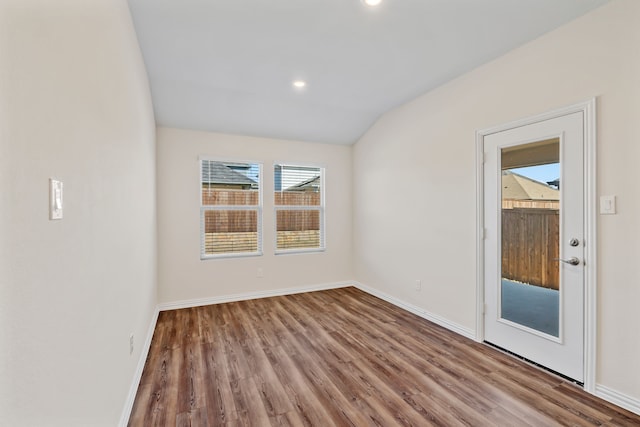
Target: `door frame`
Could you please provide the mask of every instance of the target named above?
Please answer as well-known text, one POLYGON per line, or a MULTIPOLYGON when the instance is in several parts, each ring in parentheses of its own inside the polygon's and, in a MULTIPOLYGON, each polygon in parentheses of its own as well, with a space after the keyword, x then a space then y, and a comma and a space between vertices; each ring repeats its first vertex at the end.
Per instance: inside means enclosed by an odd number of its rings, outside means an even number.
POLYGON ((476 210, 477 226, 476 249, 477 256, 476 281, 477 286, 476 323, 475 339, 479 342, 483 342, 485 337, 484 328, 484 291, 485 287, 484 278, 485 252, 484 247, 485 226, 484 217, 484 139, 487 135, 552 119, 578 112, 583 112, 584 140, 584 215, 585 262, 584 314, 584 347, 583 351, 584 363, 584 390, 592 394, 596 392, 597 316, 597 225, 596 178, 596 97, 586 101, 530 117, 476 131, 476 165, 477 201, 476 210))

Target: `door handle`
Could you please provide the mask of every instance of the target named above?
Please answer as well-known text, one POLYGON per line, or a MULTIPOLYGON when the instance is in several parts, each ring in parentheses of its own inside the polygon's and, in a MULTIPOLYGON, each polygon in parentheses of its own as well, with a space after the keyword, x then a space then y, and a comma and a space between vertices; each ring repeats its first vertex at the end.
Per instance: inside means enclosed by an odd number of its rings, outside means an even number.
POLYGON ((576 266, 580 264, 580 260, 576 257, 571 257, 571 258, 567 260, 559 258, 555 258, 554 260, 560 261, 564 263, 576 266))

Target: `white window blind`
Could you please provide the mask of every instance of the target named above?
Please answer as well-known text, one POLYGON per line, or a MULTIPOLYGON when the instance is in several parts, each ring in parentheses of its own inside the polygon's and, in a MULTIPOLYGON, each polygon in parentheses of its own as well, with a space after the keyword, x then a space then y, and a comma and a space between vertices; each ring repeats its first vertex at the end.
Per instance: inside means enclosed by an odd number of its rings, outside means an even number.
POLYGON ((274 201, 276 232, 276 253, 282 253, 325 250, 324 207, 324 168, 309 166, 274 164, 274 201))
POLYGON ((221 257, 253 255, 260 255, 262 251, 262 191, 261 187, 262 167, 260 163, 230 162, 202 159, 200 163, 201 211, 201 259, 221 257))

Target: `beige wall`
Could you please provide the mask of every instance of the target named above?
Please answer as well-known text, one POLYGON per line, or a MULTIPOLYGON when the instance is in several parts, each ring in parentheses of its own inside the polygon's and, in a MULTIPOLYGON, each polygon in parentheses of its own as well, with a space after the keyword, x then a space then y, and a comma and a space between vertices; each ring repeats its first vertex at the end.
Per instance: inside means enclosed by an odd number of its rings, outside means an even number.
POLYGON ((640 2, 633 0, 615 0, 609 4, 441 87, 383 116, 354 147, 354 267, 357 280, 471 330, 475 330, 476 272, 476 189, 475 134, 478 130, 579 102, 598 95, 598 193, 618 195, 618 215, 598 217, 598 350, 597 383, 640 400, 640 378, 637 374, 640 348, 636 325, 640 324, 640 273, 635 258, 640 252, 640 167, 640 7, 640 2), (422 292, 415 291, 413 285, 416 278, 423 281, 422 292))
POLYGON ((327 284, 353 279, 351 256, 351 147, 238 136, 165 128, 159 128, 157 132, 158 210, 159 231, 158 235, 159 295, 160 302, 172 302, 204 298, 214 298, 296 287, 327 284), (263 176, 264 204, 263 224, 264 230, 264 255, 258 257, 200 260, 199 185, 199 155, 228 160, 245 160, 263 162, 263 176), (273 162, 306 163, 317 164, 326 167, 326 252, 274 256, 274 226, 273 201, 273 162), (263 270, 264 278, 257 277, 258 267, 263 270))
POLYGON ((638 193, 640 146, 640 1, 618 0, 586 16, 383 116, 354 148, 160 128, 157 137, 157 164, 152 113, 146 78, 125 0, 3 0, 0 6, 0 420, 7 425, 113 426, 118 422, 157 300, 165 303, 340 282, 353 278, 472 331, 475 327, 475 131, 487 127, 598 96, 598 193, 618 195, 618 215, 598 217, 599 282, 598 383, 640 400, 640 379, 635 374, 640 348, 634 327, 640 322, 640 274, 633 257, 640 252, 640 197, 638 193), (275 161, 317 163, 327 167, 327 252, 274 256, 273 251, 273 204, 268 192, 264 196, 265 254, 261 257, 200 261, 199 256, 198 155, 264 162, 266 190, 272 186, 271 164, 275 161), (65 183, 65 219, 53 222, 47 219, 47 179, 53 175, 65 183), (128 356, 129 332, 136 336, 135 354, 128 356), (415 279, 424 281, 420 293, 413 290, 415 279), (260 267, 265 277, 256 277, 260 267))
POLYGON ((155 161, 154 126, 147 81, 125 0, 3 0, 0 6, 0 424, 6 426, 115 426, 120 418, 156 303, 155 226, 155 161), (56 177, 64 182, 64 220, 48 221, 48 177, 56 177), (129 354, 129 333, 134 332, 137 343, 133 356, 129 354))

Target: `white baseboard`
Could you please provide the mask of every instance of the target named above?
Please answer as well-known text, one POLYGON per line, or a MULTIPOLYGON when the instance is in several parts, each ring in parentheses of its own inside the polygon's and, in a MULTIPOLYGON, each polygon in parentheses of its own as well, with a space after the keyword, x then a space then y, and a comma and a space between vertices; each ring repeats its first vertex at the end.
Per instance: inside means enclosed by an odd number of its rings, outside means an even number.
POLYGON ((609 402, 635 413, 636 414, 640 415, 640 399, 629 396, 617 391, 602 385, 596 385, 595 395, 609 402))
POLYGON ((217 304, 240 301, 278 296, 290 295, 294 294, 339 288, 351 286, 355 286, 355 282, 349 281, 347 282, 339 282, 313 285, 272 290, 252 292, 228 295, 195 299, 177 301, 164 303, 160 303, 158 306, 159 311, 162 311, 194 307, 217 304))
POLYGON ((138 389, 146 361, 150 348, 152 339, 155 329, 159 313, 158 307, 156 307, 153 314, 147 333, 145 340, 141 348, 141 352, 127 398, 120 420, 119 425, 121 427, 126 427, 128 423, 138 389))
POLYGON ((476 334, 474 330, 467 328, 435 314, 429 312, 412 304, 405 302, 397 298, 358 282, 353 282, 353 285, 361 290, 386 301, 421 317, 467 338, 476 341, 476 334))

